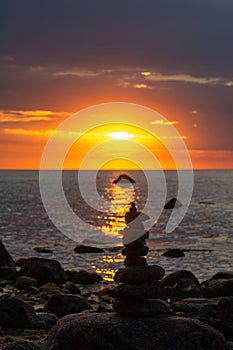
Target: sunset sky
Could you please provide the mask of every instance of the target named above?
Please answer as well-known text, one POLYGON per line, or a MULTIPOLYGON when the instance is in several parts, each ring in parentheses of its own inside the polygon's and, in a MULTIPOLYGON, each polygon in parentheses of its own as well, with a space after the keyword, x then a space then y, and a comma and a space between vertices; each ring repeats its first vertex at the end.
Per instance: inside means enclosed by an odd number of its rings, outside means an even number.
MULTIPOLYGON (((120 0, 116 1, 96 0, 42 0, 38 1, 24 0, 9 0, 0 2, 0 150, 1 154, 0 169, 38 169, 43 149, 49 137, 64 119, 84 108, 98 104, 112 102, 129 102, 145 106, 157 111, 176 127, 188 147, 195 169, 233 168, 233 144, 232 140, 233 120, 233 2, 229 0, 120 0)), ((130 129, 125 130, 121 128, 112 130, 104 129, 102 141, 112 132, 126 132, 130 135, 134 132, 130 129)), ((86 137, 86 141, 82 145, 83 154, 89 150, 95 139, 86 137)), ((165 160, 164 167, 170 168, 165 160)), ((75 132, 79 132, 78 124, 75 132)))

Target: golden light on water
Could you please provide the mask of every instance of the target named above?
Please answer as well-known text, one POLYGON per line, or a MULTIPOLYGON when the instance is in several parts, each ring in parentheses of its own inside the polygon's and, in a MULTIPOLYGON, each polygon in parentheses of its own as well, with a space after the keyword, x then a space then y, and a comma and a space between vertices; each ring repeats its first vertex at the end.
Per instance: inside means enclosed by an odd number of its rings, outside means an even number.
MULTIPOLYGON (((121 231, 125 228, 126 224, 125 223, 125 214, 128 210, 132 201, 134 201, 135 193, 134 187, 129 183, 128 183, 127 187, 119 185, 112 185, 111 187, 105 188, 105 192, 110 200, 110 204, 107 214, 104 218, 104 222, 97 228, 101 229, 104 234, 108 236, 119 236, 121 231)), ((97 218, 100 219, 100 217, 97 218)))

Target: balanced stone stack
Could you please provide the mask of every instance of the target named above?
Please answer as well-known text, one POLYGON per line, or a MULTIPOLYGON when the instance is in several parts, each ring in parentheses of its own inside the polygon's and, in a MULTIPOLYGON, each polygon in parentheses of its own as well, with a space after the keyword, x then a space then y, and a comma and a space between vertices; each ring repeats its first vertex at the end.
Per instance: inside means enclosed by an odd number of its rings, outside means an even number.
POLYGON ((120 269, 115 273, 114 281, 121 284, 115 288, 113 292, 114 299, 113 300, 113 309, 120 314, 134 316, 155 316, 169 314, 171 309, 166 301, 166 296, 164 288, 160 280, 162 279, 165 273, 164 269, 157 265, 148 266, 146 256, 149 250, 149 249, 146 245, 146 240, 149 236, 149 232, 147 232, 138 239, 126 245, 122 252, 122 254, 126 257, 124 262, 125 268, 120 269))

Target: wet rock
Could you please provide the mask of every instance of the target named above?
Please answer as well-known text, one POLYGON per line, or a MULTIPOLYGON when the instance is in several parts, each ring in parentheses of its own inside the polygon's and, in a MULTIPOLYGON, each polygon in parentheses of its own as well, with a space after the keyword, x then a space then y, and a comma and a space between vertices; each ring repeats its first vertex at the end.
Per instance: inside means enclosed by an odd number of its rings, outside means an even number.
POLYGON ((83 270, 79 270, 81 271, 77 272, 73 280, 74 284, 75 283, 86 285, 89 285, 94 284, 98 282, 102 281, 102 277, 99 275, 93 272, 94 273, 83 270))
POLYGON ((221 271, 223 272, 219 272, 215 274, 212 278, 213 279, 233 279, 233 272, 225 271, 221 271))
POLYGON ((148 265, 147 263, 147 259, 144 257, 126 257, 126 259, 124 261, 124 266, 127 267, 137 266, 148 265))
POLYGON ((75 252, 78 253, 104 253, 104 249, 102 248, 95 247, 82 245, 77 245, 74 249, 75 252))
POLYGON ((226 343, 222 335, 211 327, 198 321, 184 318, 167 316, 159 317, 126 317, 118 315, 114 313, 90 313, 86 312, 78 315, 70 315, 62 318, 52 330, 42 344, 43 349, 64 350, 87 350, 98 349, 111 350, 115 349, 120 350, 130 349, 139 350, 152 350, 156 349, 163 350, 226 350, 226 343))
POLYGON ((151 316, 166 315, 171 313, 171 311, 168 303, 162 300, 157 299, 139 300, 125 300, 117 298, 113 299, 113 309, 120 314, 124 315, 135 316, 140 316, 142 317, 147 316, 151 316))
POLYGON ((148 266, 138 266, 121 269, 120 269, 115 273, 114 280, 115 282, 124 283, 136 283, 151 282, 157 280, 161 280, 163 277, 165 273, 164 269, 158 265, 152 265, 148 266))
POLYGON ((134 249, 124 248, 122 251, 122 255, 124 256, 131 257, 144 256, 148 254, 149 250, 150 249, 146 246, 142 246, 141 248, 134 249))
POLYGON ((16 279, 15 286, 16 288, 21 290, 25 290, 30 289, 31 286, 37 287, 38 285, 38 283, 36 279, 30 277, 24 276, 20 276, 16 279))
POLYGON ((180 300, 188 298, 203 298, 203 293, 202 295, 201 289, 192 279, 182 278, 184 279, 180 279, 173 289, 173 290, 170 297, 172 302, 180 301, 180 300))
POLYGON ((33 250, 39 253, 48 254, 54 253, 53 252, 53 250, 51 248, 45 247, 34 247, 33 250))
POLYGON ((212 279, 202 282, 201 287, 202 287, 203 295, 206 297, 213 297, 218 296, 216 297, 227 296, 233 296, 233 279, 212 279))
POLYGON ((173 258, 183 257, 185 256, 184 252, 180 249, 169 249, 169 250, 163 253, 162 256, 173 258))
POLYGON ((0 241, 0 267, 15 267, 15 263, 9 252, 7 250, 1 240, 0 241))
POLYGON ((47 283, 63 284, 65 283, 64 272, 64 271, 61 265, 58 261, 50 259, 40 258, 29 258, 24 261, 24 262, 19 273, 20 276, 26 276, 31 277, 37 279, 38 283, 40 286, 47 283))
POLYGON ((64 295, 58 294, 56 295, 52 295, 49 299, 47 303, 44 308, 44 310, 53 313, 58 317, 60 318, 64 316, 69 314, 78 313, 84 310, 91 309, 91 306, 86 299, 81 296, 77 296, 62 294, 64 295))
POLYGON ((117 287, 113 290, 113 296, 122 299, 136 299, 140 300, 151 299, 164 299, 166 298, 165 294, 165 290, 161 282, 157 281, 159 282, 144 283, 136 284, 122 284, 117 287))
POLYGON ((176 208, 177 209, 183 205, 175 198, 173 198, 167 202, 164 207, 164 209, 172 209, 176 208))
POLYGON ((191 271, 185 270, 181 270, 170 274, 163 279, 163 282, 164 286, 173 286, 181 279, 185 278, 193 280, 197 285, 199 285, 199 281, 198 280, 191 271))
POLYGON ((32 306, 19 298, 11 297, 10 298, 2 299, 0 301, 0 325, 3 329, 14 328, 18 329, 35 328, 38 326, 38 320, 35 312, 32 306))
POLYGON ((44 328, 48 329, 52 328, 57 322, 58 321, 58 317, 55 314, 51 313, 39 312, 41 313, 37 313, 37 317, 39 322, 44 322, 46 327, 44 328))

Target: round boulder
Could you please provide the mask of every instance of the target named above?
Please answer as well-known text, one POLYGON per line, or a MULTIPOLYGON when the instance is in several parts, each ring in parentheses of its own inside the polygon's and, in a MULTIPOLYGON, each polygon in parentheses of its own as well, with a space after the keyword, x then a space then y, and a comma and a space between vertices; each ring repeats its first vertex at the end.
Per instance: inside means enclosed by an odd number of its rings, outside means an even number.
POLYGON ((81 311, 91 309, 91 306, 87 300, 81 296, 76 296, 65 294, 55 294, 50 297, 47 303, 44 308, 44 310, 50 312, 54 314, 58 317, 60 318, 66 315, 81 312, 81 311))
POLYGON ((38 325, 38 320, 35 311, 31 305, 18 298, 10 297, 11 298, 1 299, 0 302, 0 326, 4 329, 13 328, 17 329, 36 328, 38 325))
POLYGON ((93 350, 98 349, 110 350, 114 349, 121 350, 129 349, 140 350, 153 350, 155 349, 164 350, 226 350, 226 343, 223 336, 217 331, 205 324, 198 321, 186 318, 168 316, 156 317, 128 317, 117 315, 114 313, 94 313, 87 312, 79 314, 71 315, 65 317, 58 321, 42 344, 42 349, 61 350, 93 350))
POLYGON ((26 276, 30 277, 35 278, 40 286, 47 283, 63 284, 65 283, 64 272, 64 271, 61 265, 58 261, 50 259, 40 258, 29 258, 24 260, 23 264, 19 273, 20 276, 26 276))

